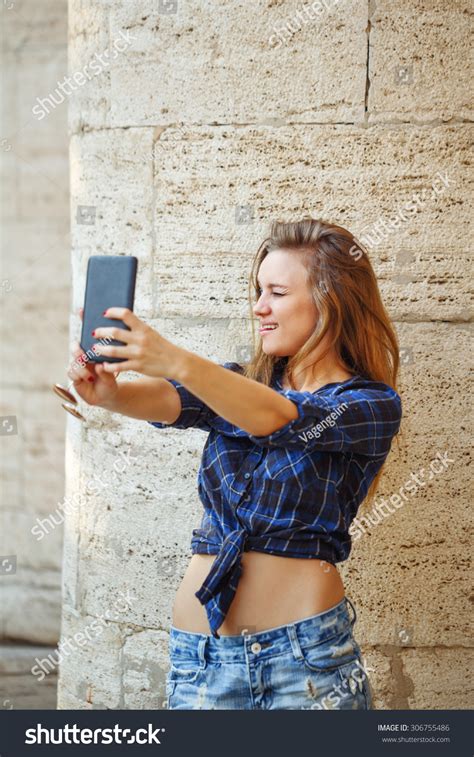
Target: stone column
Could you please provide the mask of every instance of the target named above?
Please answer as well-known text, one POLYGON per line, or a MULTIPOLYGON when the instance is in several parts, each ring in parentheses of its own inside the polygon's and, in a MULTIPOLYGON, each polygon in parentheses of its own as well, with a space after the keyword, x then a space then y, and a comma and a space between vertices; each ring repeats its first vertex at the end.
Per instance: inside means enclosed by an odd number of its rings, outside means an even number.
MULTIPOLYGON (((465 508, 463 451, 466 445, 463 354, 467 346, 468 301, 462 278, 470 244, 465 225, 469 109, 466 95, 467 3, 378 0, 376 6, 353 0, 313 3, 305 14, 297 4, 256 1, 235 4, 174 0, 102 1, 70 0, 69 73, 82 72, 88 79, 70 95, 71 216, 74 314, 82 301, 87 260, 91 254, 135 254, 139 260, 136 313, 168 338, 214 361, 244 360, 250 345, 247 278, 253 254, 273 218, 296 219, 308 213, 344 224, 367 241, 385 302, 399 332, 402 348, 401 388, 406 416, 402 452, 395 446, 379 497, 394 495, 410 475, 447 450, 454 461, 354 546, 353 554, 341 568, 348 594, 360 609, 357 631, 375 687, 377 708, 462 707, 466 697, 456 648, 467 644, 466 576, 457 524, 465 508), (400 219, 398 211, 411 201, 419 205, 400 219), (438 685, 430 683, 435 668, 438 685)), ((65 533, 63 631, 64 647, 58 705, 64 708, 161 708, 163 701, 172 600, 189 559, 191 531, 202 517, 195 480, 205 436, 201 431, 157 430, 148 424, 86 407, 87 426, 68 420, 67 491, 80 496, 79 506, 69 513, 65 533)), ((70 331, 77 336, 81 324, 73 313, 70 331)))
POLYGON ((67 383, 65 372, 69 350, 70 268, 68 143, 66 98, 46 105, 47 112, 37 111, 38 99, 45 99, 67 72, 67 0, 7 0, 0 5, 1 43, 1 107, 0 158, 1 169, 0 378, 1 392, 0 415, 1 502, 0 531, 0 708, 54 708, 56 704, 56 668, 40 682, 31 672, 35 659, 53 653, 59 638, 61 610, 62 506, 64 498, 64 451, 66 415, 50 388, 54 382, 67 383))

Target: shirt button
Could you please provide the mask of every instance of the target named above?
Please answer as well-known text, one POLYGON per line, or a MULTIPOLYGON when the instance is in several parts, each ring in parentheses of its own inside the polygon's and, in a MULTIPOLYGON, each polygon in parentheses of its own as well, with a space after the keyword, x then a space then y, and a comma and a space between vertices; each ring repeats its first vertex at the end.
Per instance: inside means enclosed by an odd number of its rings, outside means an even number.
POLYGON ((251 474, 247 472, 247 473, 244 474, 244 478, 247 479, 249 479, 251 476, 251 474))
POLYGON ((251 646, 251 651, 256 654, 257 654, 261 651, 261 647, 260 643, 256 642, 254 642, 251 646))

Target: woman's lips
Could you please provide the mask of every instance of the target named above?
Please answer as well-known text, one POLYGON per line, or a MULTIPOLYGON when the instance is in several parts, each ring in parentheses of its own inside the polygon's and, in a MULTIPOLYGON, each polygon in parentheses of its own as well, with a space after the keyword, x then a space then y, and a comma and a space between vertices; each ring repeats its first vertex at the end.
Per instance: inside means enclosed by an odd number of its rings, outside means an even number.
POLYGON ((270 333, 274 331, 278 328, 278 325, 276 325, 272 328, 268 328, 264 327, 259 328, 259 333, 262 334, 270 333))

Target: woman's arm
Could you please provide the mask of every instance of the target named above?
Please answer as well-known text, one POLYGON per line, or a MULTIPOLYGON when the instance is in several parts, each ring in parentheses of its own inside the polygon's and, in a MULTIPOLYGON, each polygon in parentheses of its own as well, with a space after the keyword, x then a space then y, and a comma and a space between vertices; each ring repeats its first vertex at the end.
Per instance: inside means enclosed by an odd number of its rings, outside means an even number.
MULTIPOLYGON (((278 429, 297 416, 297 411, 288 414, 287 410, 295 407, 293 403, 264 385, 233 372, 195 354, 188 352, 179 370, 172 376, 219 415, 235 425, 254 435, 267 435, 278 429)), ((118 383, 118 390, 113 400, 107 403, 101 403, 101 407, 110 411, 142 420, 162 422, 172 424, 181 414, 181 402, 176 388, 164 378, 150 378, 146 377, 138 380, 118 383)))
POLYGON ((175 365, 174 378, 224 419, 253 435, 260 436, 268 435, 279 429, 298 416, 298 410, 295 404, 269 387, 216 364, 191 352, 182 349, 180 355, 175 365))
MULTIPOLYGON (((231 371, 170 342, 138 318, 133 312, 126 308, 112 307, 105 312, 108 318, 122 320, 129 329, 110 327, 95 328, 94 337, 110 337, 125 342, 124 346, 115 346, 98 343, 93 346, 99 355, 124 358, 122 363, 104 363, 104 371, 118 373, 129 370, 136 371, 154 379, 167 378, 174 379, 221 417, 250 434, 261 436, 270 434, 286 425, 290 421, 298 417, 298 410, 294 403, 269 387, 231 371)), ((175 405, 169 407, 169 416, 174 415, 175 405)), ((155 406, 154 414, 162 412, 155 406)), ((177 411, 173 421, 179 416, 177 411)), ((146 420, 152 420, 149 414, 146 420)))
POLYGON ((146 377, 138 380, 118 383, 118 389, 113 399, 107 402, 100 403, 101 407, 110 411, 142 420, 172 423, 176 420, 181 412, 181 402, 177 391, 171 383, 163 378, 150 378, 146 377))
MULTIPOLYGON (((103 371, 116 374, 129 370, 137 371, 155 381, 147 384, 149 392, 158 389, 157 404, 146 407, 146 420, 156 413, 163 417, 163 408, 159 401, 161 383, 154 382, 169 378, 186 389, 188 396, 192 396, 216 414, 248 433, 256 443, 264 446, 297 445, 310 449, 343 452, 347 451, 381 459, 388 454, 393 436, 398 433, 402 412, 400 396, 390 386, 358 377, 344 395, 326 397, 309 392, 286 390, 282 393, 177 346, 167 340, 125 308, 108 308, 107 317, 122 319, 130 330, 102 327, 95 330, 96 337, 108 336, 125 342, 125 346, 95 345, 99 354, 123 358, 123 363, 103 363, 103 371)), ((174 398, 164 411, 172 424, 180 416, 174 398)), ((177 401, 181 405, 179 394, 177 401)))

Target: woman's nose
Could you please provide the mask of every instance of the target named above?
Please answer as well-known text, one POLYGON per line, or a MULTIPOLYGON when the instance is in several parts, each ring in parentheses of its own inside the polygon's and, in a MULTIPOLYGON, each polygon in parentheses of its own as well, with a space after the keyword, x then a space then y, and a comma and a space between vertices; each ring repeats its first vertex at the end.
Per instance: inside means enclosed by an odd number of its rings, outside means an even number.
POLYGON ((255 304, 253 308, 254 314, 257 315, 264 312, 268 313, 270 310, 268 303, 265 300, 262 295, 258 301, 255 304))

